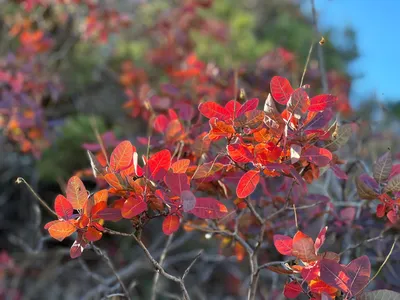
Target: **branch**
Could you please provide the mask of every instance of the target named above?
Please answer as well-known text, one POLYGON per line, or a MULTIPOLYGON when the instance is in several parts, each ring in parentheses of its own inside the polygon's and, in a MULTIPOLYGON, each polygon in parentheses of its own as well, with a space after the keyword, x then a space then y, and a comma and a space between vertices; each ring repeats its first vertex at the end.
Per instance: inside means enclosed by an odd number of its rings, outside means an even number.
POLYGON ((185 300, 189 300, 190 298, 186 288, 182 279, 176 276, 172 275, 165 271, 165 270, 160 264, 160 263, 155 260, 147 248, 140 239, 136 237, 137 236, 133 233, 124 233, 104 228, 104 232, 115 235, 128 236, 132 237, 138 244, 142 249, 147 257, 153 265, 156 271, 161 273, 164 277, 172 281, 176 282, 180 285, 181 291, 183 294, 183 299, 185 300))
MULTIPOLYGON (((159 264, 162 266, 166 257, 170 245, 173 239, 174 234, 171 234, 168 238, 164 248, 161 255, 159 264)), ((151 296, 151 300, 156 300, 157 292, 157 284, 159 277, 160 273, 158 272, 157 271, 154 275, 153 280, 151 296)))
POLYGON ((24 178, 20 177, 19 176, 16 180, 16 183, 19 184, 23 183, 27 186, 30 191, 34 196, 37 201, 46 209, 58 219, 58 217, 54 210, 50 208, 47 204, 34 190, 25 180, 24 178))
POLYGON ((129 300, 131 300, 131 298, 129 294, 129 292, 119 275, 107 253, 103 251, 92 243, 91 245, 97 254, 102 257, 109 267, 114 274, 118 281, 125 294, 125 297, 129 300))
POLYGON ((353 245, 350 246, 338 254, 341 256, 344 253, 350 250, 355 249, 361 246, 362 245, 375 241, 379 240, 383 238, 384 238, 384 234, 391 229, 390 227, 385 229, 377 236, 366 240, 365 240, 357 244, 353 245))
MULTIPOLYGON (((323 50, 321 45, 320 45, 317 50, 318 50, 318 57, 320 70, 321 76, 321 82, 323 90, 324 93, 328 93, 328 84, 323 54, 323 50)), ((311 0, 312 9, 313 23, 314 30, 316 35, 320 35, 318 30, 317 19, 317 15, 315 5, 315 0, 311 0)))

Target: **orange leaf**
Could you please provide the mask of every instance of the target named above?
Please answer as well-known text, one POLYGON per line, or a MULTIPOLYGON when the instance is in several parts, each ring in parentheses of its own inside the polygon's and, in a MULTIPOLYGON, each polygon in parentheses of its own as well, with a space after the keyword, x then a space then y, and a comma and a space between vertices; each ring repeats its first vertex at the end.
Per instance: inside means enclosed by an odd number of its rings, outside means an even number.
POLYGON ((67 186, 66 192, 68 201, 71 203, 73 208, 76 209, 82 209, 86 201, 88 196, 87 191, 83 183, 79 177, 75 176, 74 176, 69 179, 67 186))
POLYGON ((130 219, 138 215, 147 210, 147 204, 142 198, 130 197, 125 201, 121 211, 122 216, 127 219, 130 219))
POLYGON ((94 204, 96 204, 100 202, 107 202, 108 198, 108 190, 104 189, 99 191, 94 194, 94 204))
POLYGON ((133 150, 134 150, 132 145, 131 142, 126 140, 126 141, 121 142, 114 150, 111 155, 110 160, 110 166, 113 171, 119 171, 123 170, 127 168, 131 165, 133 157, 133 150))
POLYGON ((171 165, 171 170, 172 168, 173 173, 185 173, 190 164, 190 160, 188 159, 181 159, 175 162, 171 165))
POLYGON ((60 241, 74 233, 76 230, 75 226, 70 223, 71 222, 65 221, 60 221, 51 225, 48 229, 50 236, 60 241))

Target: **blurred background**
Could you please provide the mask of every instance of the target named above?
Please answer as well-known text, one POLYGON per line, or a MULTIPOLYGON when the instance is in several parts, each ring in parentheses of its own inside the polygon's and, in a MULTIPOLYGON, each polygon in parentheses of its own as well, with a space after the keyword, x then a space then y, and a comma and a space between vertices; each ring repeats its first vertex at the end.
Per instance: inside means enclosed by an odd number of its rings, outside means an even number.
MULTIPOLYGON (((326 90, 339 97, 337 111, 342 122, 357 122, 360 126, 357 135, 359 142, 352 155, 370 162, 390 146, 397 158, 400 109, 400 93, 397 86, 399 63, 397 30, 400 25, 400 2, 396 0, 315 0, 315 13, 313 17, 311 1, 279 0, 102 0, 0 0, 0 249, 0 299, 101 299, 105 293, 117 289, 115 279, 93 253, 86 253, 83 259, 71 260, 68 255, 72 240, 68 239, 61 244, 48 238, 42 225, 52 218, 38 207, 27 187, 15 185, 16 177, 23 176, 50 206, 56 195, 62 192, 69 177, 77 173, 85 182, 87 188, 92 189, 101 184, 92 177, 85 149, 97 152, 96 131, 100 134, 108 149, 115 147, 120 140, 129 139, 144 152, 147 146, 137 139, 146 135, 153 110, 159 112, 183 103, 196 104, 202 99, 228 99, 237 96, 228 88, 234 85, 245 90, 248 96, 263 99, 267 96, 271 77, 278 74, 287 77, 294 86, 299 84, 310 46, 314 45, 304 83, 310 84, 315 94, 326 90), (188 92, 187 78, 199 89, 188 92), (198 72, 206 74, 207 78, 199 77, 198 72)), ((147 299, 152 276, 149 266, 135 259, 139 252, 129 241, 108 237, 99 242, 111 253, 124 278, 129 278, 139 299, 147 299), (135 276, 149 279, 147 285, 135 288, 135 276)), ((217 254, 209 257, 199 282, 198 294, 208 299, 240 299, 238 290, 230 284, 223 289, 212 283, 222 277, 217 267, 225 263, 217 254), (208 290, 202 291, 201 285, 207 286, 208 290)), ((179 238, 174 244, 175 250, 183 245, 187 254, 196 247, 189 242, 194 232, 179 238)), ((224 265, 227 283, 239 281, 235 267, 224 265)), ((150 247, 157 255, 157 246, 163 245, 165 237, 153 234, 150 247)), ((400 288, 398 275, 389 272, 384 279, 395 287, 400 288)), ((177 265, 183 257, 178 255, 166 263, 177 265)), ((159 232, 157 224, 148 231, 159 232)))

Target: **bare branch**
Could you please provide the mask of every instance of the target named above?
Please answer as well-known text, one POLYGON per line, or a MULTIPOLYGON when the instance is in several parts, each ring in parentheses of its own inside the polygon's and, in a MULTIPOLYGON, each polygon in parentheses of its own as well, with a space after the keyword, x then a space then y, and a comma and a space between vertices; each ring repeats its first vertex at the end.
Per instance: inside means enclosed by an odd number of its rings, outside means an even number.
POLYGON ((107 253, 103 251, 98 247, 92 243, 91 245, 97 254, 102 257, 114 274, 118 281, 125 294, 126 298, 129 300, 131 300, 131 298, 129 294, 129 292, 119 275, 107 253))

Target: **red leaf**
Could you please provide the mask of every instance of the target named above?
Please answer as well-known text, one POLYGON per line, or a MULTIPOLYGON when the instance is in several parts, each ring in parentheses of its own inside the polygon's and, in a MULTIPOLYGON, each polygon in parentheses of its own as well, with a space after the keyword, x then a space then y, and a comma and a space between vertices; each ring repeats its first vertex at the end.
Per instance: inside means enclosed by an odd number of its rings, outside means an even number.
POLYGON ((83 183, 79 177, 75 176, 74 176, 69 179, 69 180, 67 184, 66 192, 68 201, 71 203, 73 208, 76 209, 82 209, 87 199, 88 195, 85 187, 83 183))
POLYGON ((86 232, 84 233, 84 237, 87 241, 94 242, 100 240, 103 234, 99 231, 93 227, 88 227, 86 232))
POLYGON ((243 175, 239 181, 236 191, 237 196, 240 198, 244 198, 250 195, 255 189, 260 179, 259 170, 250 170, 243 175))
POLYGON ((230 100, 225 106, 225 110, 226 109, 229 111, 230 115, 230 119, 232 119, 236 118, 237 114, 237 113, 241 108, 242 105, 238 102, 234 100, 230 100))
POLYGON ((210 118, 215 117, 221 120, 225 120, 230 118, 230 114, 228 110, 225 108, 214 102, 205 102, 200 104, 198 109, 202 115, 210 119, 210 118))
POLYGON ((188 168, 190 164, 190 160, 188 159, 181 159, 175 162, 171 165, 171 170, 172 168, 173 173, 186 173, 187 169, 188 168))
POLYGON ((73 208, 71 203, 62 195, 58 195, 55 200, 54 207, 55 211, 58 216, 59 217, 65 220, 66 220, 70 219, 73 213, 73 208))
POLYGON ((207 219, 216 219, 224 217, 227 213, 228 211, 226 207, 220 202, 212 198, 197 198, 196 201, 196 206, 190 211, 189 212, 200 218, 207 219))
POLYGON ((185 174, 180 173, 176 174, 171 172, 168 172, 165 176, 164 180, 166 184, 173 194, 177 196, 180 195, 183 190, 187 190, 190 188, 188 176, 185 174))
POLYGON ((168 215, 164 220, 162 225, 162 229, 165 235, 170 235, 178 230, 180 225, 180 220, 178 216, 174 215, 168 215))
POLYGON ((229 155, 232 159, 234 161, 240 163, 247 163, 253 161, 254 158, 252 154, 249 149, 241 144, 231 144, 227 146, 227 150, 229 155))
POLYGON ((317 237, 315 241, 315 246, 314 244, 315 252, 319 252, 318 251, 321 247, 325 241, 326 237, 326 233, 328 228, 326 225, 324 228, 322 228, 317 237))
POLYGON ((79 236, 78 234, 78 239, 75 241, 74 242, 70 249, 70 257, 74 259, 75 258, 79 257, 82 253, 87 244, 87 242, 83 240, 83 238, 81 234, 79 236))
POLYGON ((310 105, 308 109, 309 111, 313 111, 317 112, 318 111, 322 111, 326 109, 324 108, 330 107, 337 101, 337 97, 329 94, 321 94, 323 95, 318 95, 310 99, 310 105))
POLYGON ((114 208, 104 208, 104 209, 100 211, 97 213, 97 217, 106 221, 117 221, 121 219, 122 218, 121 211, 120 209, 114 208))
POLYGON ((285 284, 284 291, 283 293, 285 297, 290 298, 288 299, 293 299, 297 298, 302 291, 302 288, 300 284, 296 281, 292 281, 292 282, 285 284))
POLYGON ((132 162, 133 154, 134 150, 132 145, 131 142, 126 140, 126 141, 121 142, 113 151, 110 158, 110 166, 112 170, 117 172, 126 169, 130 166, 132 162))
POLYGON ((379 204, 377 205, 377 209, 376 213, 377 217, 381 218, 385 215, 386 209, 385 205, 383 204, 379 204))
POLYGON ((187 212, 195 208, 196 206, 196 198, 194 194, 189 190, 183 190, 180 195, 181 200, 183 205, 183 208, 184 212, 187 212))
POLYGON ((165 149, 154 154, 151 157, 147 162, 146 171, 147 176, 151 179, 157 181, 163 178, 167 172, 170 167, 171 163, 171 155, 169 150, 165 149))
POLYGON ((278 252, 282 254, 283 255, 288 255, 288 256, 292 254, 293 243, 293 239, 291 237, 277 234, 273 236, 274 244, 274 245, 278 252))
POLYGON ((154 128, 156 131, 161 133, 164 132, 167 127, 168 123, 169 123, 169 119, 164 115, 159 115, 155 118, 154 123, 154 128))
POLYGON ((100 202, 96 204, 91 208, 91 215, 92 219, 98 219, 100 218, 96 215, 101 211, 103 210, 107 207, 107 203, 103 202, 100 202))
POLYGON ((276 102, 277 102, 283 105, 286 105, 290 98, 294 90, 291 86, 289 81, 285 78, 278 76, 274 76, 271 80, 270 85, 271 93, 276 102))
POLYGON ((126 200, 125 201, 121 210, 121 213, 124 218, 129 219, 130 219, 138 215, 147 210, 147 203, 141 198, 131 197, 126 200))
POLYGON ((293 246, 292 255, 296 257, 304 262, 311 262, 317 260, 317 256, 315 253, 314 243, 312 239, 312 238, 300 231, 298 231, 293 238, 293 246))
POLYGON ((246 112, 251 111, 257 109, 259 103, 259 99, 255 98, 254 98, 245 102, 237 112, 236 117, 238 117, 240 116, 246 112))
POLYGON ((319 148, 315 146, 312 146, 307 149, 303 151, 302 156, 304 158, 308 161, 320 167, 323 167, 327 165, 331 162, 332 158, 332 153, 328 150, 323 148, 319 148))

